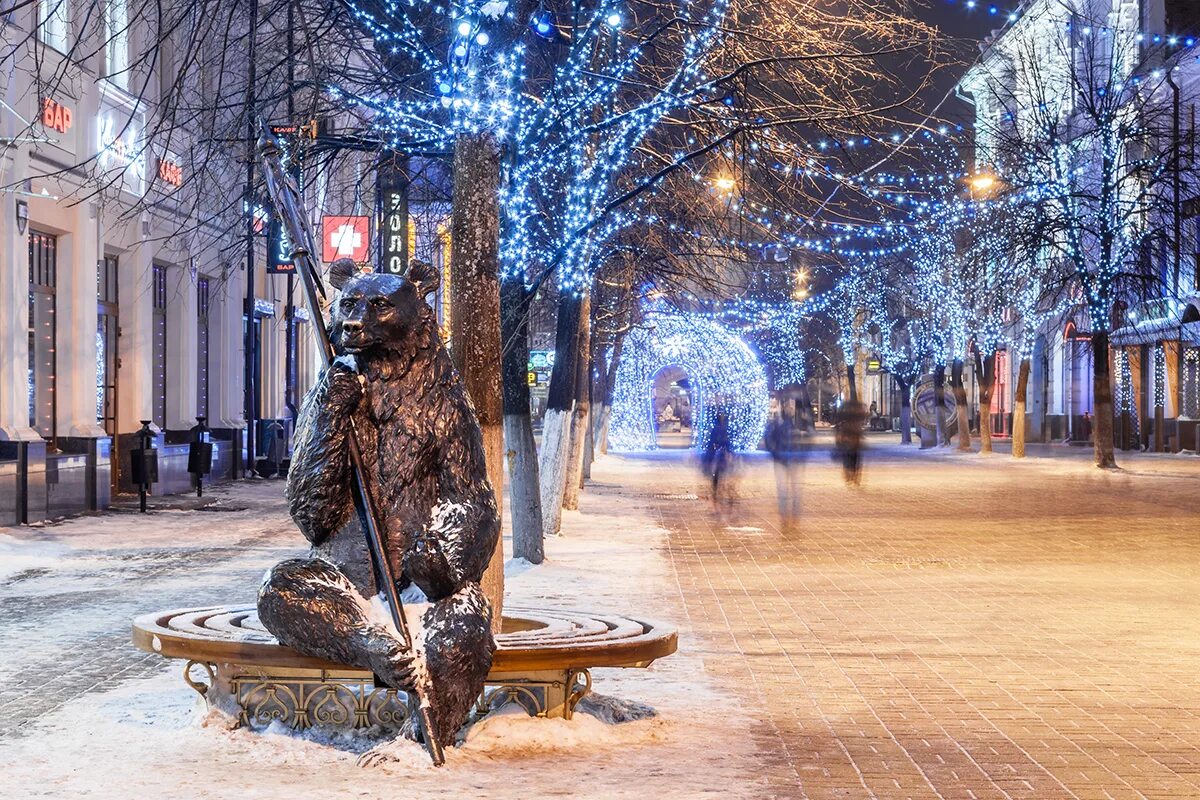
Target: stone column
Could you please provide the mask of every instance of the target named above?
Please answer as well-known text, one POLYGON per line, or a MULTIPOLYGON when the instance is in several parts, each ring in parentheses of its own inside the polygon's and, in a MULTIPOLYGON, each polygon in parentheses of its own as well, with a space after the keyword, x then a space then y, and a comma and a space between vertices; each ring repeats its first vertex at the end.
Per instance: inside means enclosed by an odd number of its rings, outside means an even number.
POLYGON ((165 415, 166 429, 173 431, 186 431, 196 424, 197 366, 198 349, 197 292, 196 276, 191 263, 167 267, 167 392, 165 415))
POLYGON ((102 438, 107 435, 97 422, 96 384, 97 380, 97 292, 96 287, 97 265, 100 255, 98 209, 94 202, 81 202, 72 209, 72 233, 59 239, 59 273, 56 292, 57 310, 56 368, 57 433, 59 437, 82 438, 102 438))
POLYGON ((245 428, 243 409, 243 369, 244 349, 242 309, 244 287, 242 270, 235 264, 225 268, 224 279, 210 283, 210 401, 211 427, 238 429, 245 428))
MULTIPOLYGON (((16 203, 20 198, 10 194, 0 194, 0 441, 41 441, 41 437, 29 425, 28 398, 28 235, 19 231, 16 219, 16 203)), ((28 159, 23 148, 0 160, 0 174, 5 185, 12 185, 26 172, 28 159)))
MULTIPOLYGON (((153 411, 153 277, 152 273, 153 245, 140 239, 131 250, 119 257, 120 336, 119 341, 119 364, 118 431, 122 434, 133 434, 141 428, 140 420, 151 419, 153 411)), ((141 225, 138 220, 132 225, 141 225)))

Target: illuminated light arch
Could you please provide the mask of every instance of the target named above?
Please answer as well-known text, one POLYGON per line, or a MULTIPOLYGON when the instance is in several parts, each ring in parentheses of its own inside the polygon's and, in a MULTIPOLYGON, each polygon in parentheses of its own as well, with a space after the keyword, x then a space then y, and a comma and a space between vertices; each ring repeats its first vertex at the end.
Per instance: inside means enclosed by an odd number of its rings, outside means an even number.
POLYGON ((674 366, 686 372, 691 384, 693 416, 693 447, 706 442, 718 409, 727 412, 733 446, 738 450, 754 450, 762 438, 769 407, 768 382, 762 363, 745 341, 725 327, 709 318, 659 312, 647 315, 644 326, 630 332, 623 346, 616 377, 609 440, 614 449, 626 451, 645 451, 657 448, 653 415, 654 379, 663 369, 674 366))

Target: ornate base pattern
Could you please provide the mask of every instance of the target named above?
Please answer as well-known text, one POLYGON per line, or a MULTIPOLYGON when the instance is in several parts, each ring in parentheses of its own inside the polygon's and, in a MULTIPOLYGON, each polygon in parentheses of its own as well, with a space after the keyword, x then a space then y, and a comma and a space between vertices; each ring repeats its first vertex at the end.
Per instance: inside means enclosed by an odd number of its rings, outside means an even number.
MULTIPOLYGON (((238 665, 188 661, 184 669, 184 681, 204 698, 209 707, 236 714, 238 726, 260 731, 277 722, 293 729, 361 730, 376 729, 382 732, 399 732, 409 716, 406 696, 390 687, 377 685, 371 672, 356 670, 341 671, 278 667, 263 669, 238 665)), ((477 717, 509 702, 516 702, 533 716, 570 719, 578 702, 591 691, 591 675, 585 668, 491 675, 474 711, 477 717)))

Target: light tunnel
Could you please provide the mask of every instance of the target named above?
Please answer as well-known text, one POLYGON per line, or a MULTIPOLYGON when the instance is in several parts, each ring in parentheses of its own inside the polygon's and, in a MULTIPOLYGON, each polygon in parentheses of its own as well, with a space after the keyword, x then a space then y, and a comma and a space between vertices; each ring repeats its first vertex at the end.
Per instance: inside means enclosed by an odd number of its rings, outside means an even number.
POLYGON ((692 391, 693 446, 702 447, 707 441, 718 411, 723 411, 728 417, 732 444, 736 450, 755 450, 762 438, 769 409, 768 381, 762 363, 745 341, 722 325, 708 318, 656 312, 647 315, 643 325, 628 333, 617 370, 609 435, 610 447, 623 451, 645 451, 657 449, 654 409, 654 387, 656 375, 670 367, 677 367, 688 375, 692 391))

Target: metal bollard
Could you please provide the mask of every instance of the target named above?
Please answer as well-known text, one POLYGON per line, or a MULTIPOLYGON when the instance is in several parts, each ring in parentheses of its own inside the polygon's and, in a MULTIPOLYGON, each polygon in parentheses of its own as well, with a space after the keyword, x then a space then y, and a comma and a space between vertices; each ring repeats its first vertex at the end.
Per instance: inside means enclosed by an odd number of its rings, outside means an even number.
POLYGON ((197 425, 191 428, 192 441, 189 447, 188 465, 187 470, 192 475, 198 497, 203 497, 203 485, 204 475, 209 474, 212 466, 213 446, 210 440, 205 416, 197 416, 197 425))
POLYGON ((154 433, 150 430, 151 420, 141 420, 142 429, 137 432, 139 446, 131 451, 131 473, 133 480, 138 486, 140 512, 144 514, 147 510, 147 498, 151 485, 158 481, 157 460, 157 450, 153 445, 154 433))

